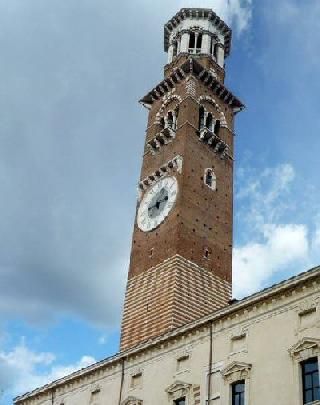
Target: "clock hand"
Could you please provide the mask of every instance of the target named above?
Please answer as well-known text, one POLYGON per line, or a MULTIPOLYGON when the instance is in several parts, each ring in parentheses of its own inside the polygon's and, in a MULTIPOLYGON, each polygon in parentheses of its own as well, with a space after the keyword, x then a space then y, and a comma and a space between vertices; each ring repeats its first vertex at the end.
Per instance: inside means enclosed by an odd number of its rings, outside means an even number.
POLYGON ((167 196, 163 199, 158 201, 159 205, 160 204, 163 202, 168 201, 168 196, 167 196))
POLYGON ((162 203, 166 201, 168 201, 168 196, 166 196, 166 197, 162 199, 157 201, 154 205, 148 208, 148 211, 150 211, 154 209, 154 208, 159 209, 161 204, 162 203))

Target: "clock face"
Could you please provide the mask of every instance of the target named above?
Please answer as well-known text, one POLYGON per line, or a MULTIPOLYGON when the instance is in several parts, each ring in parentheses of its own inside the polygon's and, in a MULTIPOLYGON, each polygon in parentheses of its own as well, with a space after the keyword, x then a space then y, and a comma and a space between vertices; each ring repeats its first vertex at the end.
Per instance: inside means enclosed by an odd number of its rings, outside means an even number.
POLYGON ((149 232, 161 224, 168 215, 175 203, 178 191, 178 185, 175 177, 164 177, 154 184, 151 189, 147 191, 139 207, 137 218, 137 222, 140 229, 145 232, 149 232))

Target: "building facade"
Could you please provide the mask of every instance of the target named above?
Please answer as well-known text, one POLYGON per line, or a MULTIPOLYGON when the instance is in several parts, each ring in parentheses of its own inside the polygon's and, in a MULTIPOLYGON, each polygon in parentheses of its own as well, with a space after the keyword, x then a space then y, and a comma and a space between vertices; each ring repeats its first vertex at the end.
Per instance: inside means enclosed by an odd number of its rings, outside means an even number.
POLYGON ((186 405, 252 405, 275 404, 287 405, 320 404, 320 400, 313 400, 319 394, 319 375, 317 371, 320 358, 320 268, 316 268, 231 305, 225 307, 207 316, 110 358, 16 399, 16 405, 186 405), (302 372, 306 366, 315 371, 310 377, 302 372))
POLYGON ((164 79, 140 101, 149 111, 130 264, 122 327, 120 353, 80 371, 17 398, 15 405, 249 405, 276 404, 287 405, 320 404, 319 370, 320 348, 320 268, 316 268, 239 301, 231 300, 232 270, 232 229, 234 139, 234 116, 245 107, 225 86, 225 58, 230 54, 231 30, 211 9, 182 9, 165 26, 165 49, 168 53, 168 62, 164 70, 164 79))

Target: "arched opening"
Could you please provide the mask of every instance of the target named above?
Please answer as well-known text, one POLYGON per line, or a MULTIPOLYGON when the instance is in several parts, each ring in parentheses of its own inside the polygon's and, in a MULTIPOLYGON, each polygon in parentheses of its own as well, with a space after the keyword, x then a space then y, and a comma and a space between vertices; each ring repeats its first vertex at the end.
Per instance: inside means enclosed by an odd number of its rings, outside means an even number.
POLYGON ((208 129, 208 130, 212 132, 213 130, 213 117, 211 113, 208 113, 206 122, 206 126, 208 129))
POLYGON ((179 112, 179 106, 177 106, 174 112, 174 121, 173 130, 176 131, 177 129, 177 124, 179 112))
POLYGON ((217 62, 218 56, 219 44, 217 43, 215 43, 213 47, 213 56, 217 62))
POLYGON ((216 190, 216 177, 214 172, 213 169, 209 168, 205 170, 204 182, 206 186, 207 186, 213 190, 216 190))
POLYGON ((214 133, 217 135, 219 135, 221 125, 220 120, 218 120, 215 122, 214 133))
POLYGON ((199 33, 197 37, 196 49, 196 53, 198 54, 201 53, 202 43, 202 37, 203 37, 201 33, 199 33))
POLYGON ((178 42, 175 40, 173 43, 173 58, 177 56, 178 50, 178 42))
POLYGON ((205 126, 205 111, 203 107, 200 107, 199 112, 199 130, 202 130, 205 126))
POLYGON ((193 53, 196 43, 196 41, 195 32, 191 32, 190 34, 189 45, 189 53, 193 53))
POLYGON ((213 181, 213 173, 211 169, 208 169, 206 173, 205 182, 207 186, 212 187, 213 181))
POLYGON ((204 257, 207 259, 209 259, 211 255, 211 253, 212 253, 210 248, 206 247, 205 246, 204 253, 204 257))
POLYGON ((165 121, 163 117, 161 117, 160 121, 160 125, 163 130, 165 127, 165 121))
POLYGON ((172 112, 170 112, 172 111, 168 112, 167 119, 167 124, 168 128, 174 129, 174 117, 172 112))
POLYGON ((212 37, 210 39, 210 54, 213 55, 214 51, 215 39, 216 38, 212 37))

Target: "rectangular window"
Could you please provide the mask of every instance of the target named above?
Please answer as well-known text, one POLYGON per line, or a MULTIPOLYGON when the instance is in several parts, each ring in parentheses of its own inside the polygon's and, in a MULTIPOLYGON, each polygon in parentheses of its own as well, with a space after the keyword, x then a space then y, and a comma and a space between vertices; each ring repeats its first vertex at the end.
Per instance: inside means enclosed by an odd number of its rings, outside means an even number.
POLYGON ((140 373, 133 375, 131 378, 131 388, 138 388, 142 386, 142 373, 140 373))
POLYGON ((177 359, 177 368, 176 366, 177 372, 181 371, 186 370, 189 368, 189 355, 185 355, 177 359))
POLYGON ((302 371, 303 393, 303 404, 307 404, 320 399, 319 371, 318 360, 317 358, 313 358, 301 363, 302 371))
POLYGON ((181 398, 174 401, 174 404, 177 405, 184 405, 186 404, 186 400, 185 397, 183 398, 181 398))
POLYGON ((232 385, 232 405, 245 405, 245 381, 238 381, 232 385))

